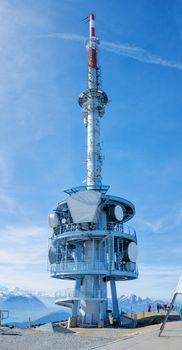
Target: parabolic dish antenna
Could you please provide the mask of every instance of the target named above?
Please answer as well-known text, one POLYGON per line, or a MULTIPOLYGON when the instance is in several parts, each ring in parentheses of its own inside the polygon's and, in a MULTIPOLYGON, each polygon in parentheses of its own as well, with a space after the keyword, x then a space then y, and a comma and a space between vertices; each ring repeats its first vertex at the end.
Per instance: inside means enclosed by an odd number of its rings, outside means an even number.
POLYGON ((131 262, 136 262, 138 254, 138 251, 137 246, 135 242, 131 242, 130 244, 129 242, 128 249, 128 256, 131 262))
POLYGON ((116 205, 114 209, 115 218, 119 221, 122 221, 123 220, 123 216, 124 216, 122 207, 120 205, 116 205))
POLYGON ((56 228, 58 226, 59 222, 58 217, 56 213, 51 213, 49 216, 49 226, 52 228, 56 228))
POLYGON ((55 247, 50 247, 48 255, 49 260, 51 264, 57 263, 56 262, 57 258, 57 251, 55 247))

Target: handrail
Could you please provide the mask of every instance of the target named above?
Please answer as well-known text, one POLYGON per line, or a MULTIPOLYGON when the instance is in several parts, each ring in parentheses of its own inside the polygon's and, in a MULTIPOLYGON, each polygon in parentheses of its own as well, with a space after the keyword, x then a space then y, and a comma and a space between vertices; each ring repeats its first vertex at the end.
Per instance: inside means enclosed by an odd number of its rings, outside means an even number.
POLYGON ((89 261, 91 262, 85 261, 86 262, 80 261, 71 262, 69 261, 61 261, 63 262, 52 264, 50 266, 50 271, 52 274, 69 273, 79 273, 84 272, 93 271, 96 273, 106 272, 110 270, 110 267, 112 271, 113 274, 115 272, 132 273, 138 274, 138 269, 136 263, 130 262, 123 262, 123 263, 119 269, 115 267, 111 267, 110 264, 106 262, 102 261, 89 261))
POLYGON ((108 269, 107 264, 103 261, 89 261, 91 262, 85 261, 86 262, 80 261, 71 262, 69 261, 64 261, 57 264, 52 264, 51 267, 51 272, 62 272, 66 271, 71 272, 76 272, 77 270, 82 271, 87 271, 91 270, 98 271, 106 270, 108 269))
MULTIPOLYGON (((55 234, 57 235, 62 234, 68 232, 90 231, 95 230, 99 231, 100 229, 96 226, 98 225, 91 223, 93 224, 88 223, 82 224, 78 224, 71 223, 67 224, 61 225, 60 226, 59 228, 56 228, 55 234)), ((136 232, 134 228, 130 226, 119 223, 109 222, 107 225, 106 230, 108 231, 112 231, 120 233, 126 234, 136 239, 136 232)))
POLYGON ((62 298, 60 299, 77 298, 102 298, 106 299, 107 298, 106 294, 106 289, 104 288, 95 288, 91 290, 90 288, 87 288, 83 290, 76 290, 73 288, 67 288, 69 289, 60 290, 60 291, 55 293, 55 296, 57 299, 62 298))
POLYGON ((135 238, 136 238, 136 232, 134 228, 130 226, 126 225, 124 225, 121 223, 115 223, 111 222, 107 224, 107 229, 113 231, 127 234, 135 238))
POLYGON ((96 190, 104 194, 107 192, 110 187, 109 185, 93 185, 95 186, 89 185, 85 185, 87 186, 80 186, 71 188, 64 191, 65 193, 70 195, 71 194, 79 192, 84 190, 88 190, 89 188, 93 190, 96 190))

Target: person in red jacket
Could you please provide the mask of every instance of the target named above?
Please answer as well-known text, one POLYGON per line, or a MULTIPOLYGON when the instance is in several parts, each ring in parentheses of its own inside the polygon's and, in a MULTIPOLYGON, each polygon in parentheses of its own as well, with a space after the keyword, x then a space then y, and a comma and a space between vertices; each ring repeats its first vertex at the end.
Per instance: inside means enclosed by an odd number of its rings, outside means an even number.
POLYGON ((151 312, 151 304, 148 304, 148 312, 151 312))

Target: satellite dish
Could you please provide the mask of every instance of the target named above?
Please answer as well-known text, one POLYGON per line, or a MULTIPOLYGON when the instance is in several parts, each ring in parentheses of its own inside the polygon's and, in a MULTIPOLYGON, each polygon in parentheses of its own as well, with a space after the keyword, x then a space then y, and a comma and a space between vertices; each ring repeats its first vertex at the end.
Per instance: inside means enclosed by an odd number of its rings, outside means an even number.
POLYGON ((138 251, 137 246, 135 242, 131 242, 130 244, 129 242, 128 249, 128 257, 131 262, 136 262, 138 254, 138 251))
POLYGON ((49 260, 50 264, 52 264, 56 263, 56 259, 57 255, 56 252, 56 248, 54 247, 50 247, 48 255, 49 260))
POLYGON ((51 228, 55 228, 58 227, 59 222, 58 217, 56 213, 51 213, 49 216, 49 225, 51 228))
POLYGON ((114 221, 122 221, 124 216, 123 209, 121 205, 114 205, 116 206, 111 206, 109 210, 109 214, 110 218, 114 221))
POLYGON ((61 222, 62 224, 66 224, 67 221, 66 218, 62 218, 61 222))
POLYGON ((114 213, 115 217, 118 221, 122 221, 124 216, 123 210, 121 206, 120 205, 116 205, 114 209, 114 213))
POLYGON ((49 250, 48 256, 50 264, 60 263, 63 257, 62 251, 61 251, 60 247, 58 248, 54 248, 56 247, 51 246, 49 250))

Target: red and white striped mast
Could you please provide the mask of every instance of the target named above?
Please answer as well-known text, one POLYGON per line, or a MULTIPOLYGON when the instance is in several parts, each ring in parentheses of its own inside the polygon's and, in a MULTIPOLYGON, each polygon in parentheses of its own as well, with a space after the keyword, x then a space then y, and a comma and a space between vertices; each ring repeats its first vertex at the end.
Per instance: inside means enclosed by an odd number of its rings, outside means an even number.
POLYGON ((89 17, 89 38, 86 43, 86 45, 88 52, 88 86, 86 91, 82 92, 79 98, 79 103, 82 109, 84 117, 84 124, 87 129, 87 189, 90 190, 94 189, 97 190, 101 189, 102 183, 101 171, 102 169, 102 160, 100 138, 100 117, 102 117, 104 113, 104 109, 108 101, 107 95, 101 90, 100 85, 99 76, 100 78, 100 69, 98 65, 98 49, 99 41, 96 37, 95 28, 95 14, 91 13, 89 17))
POLYGON ((91 13, 90 16, 90 38, 93 37, 95 37, 95 14, 91 13))

